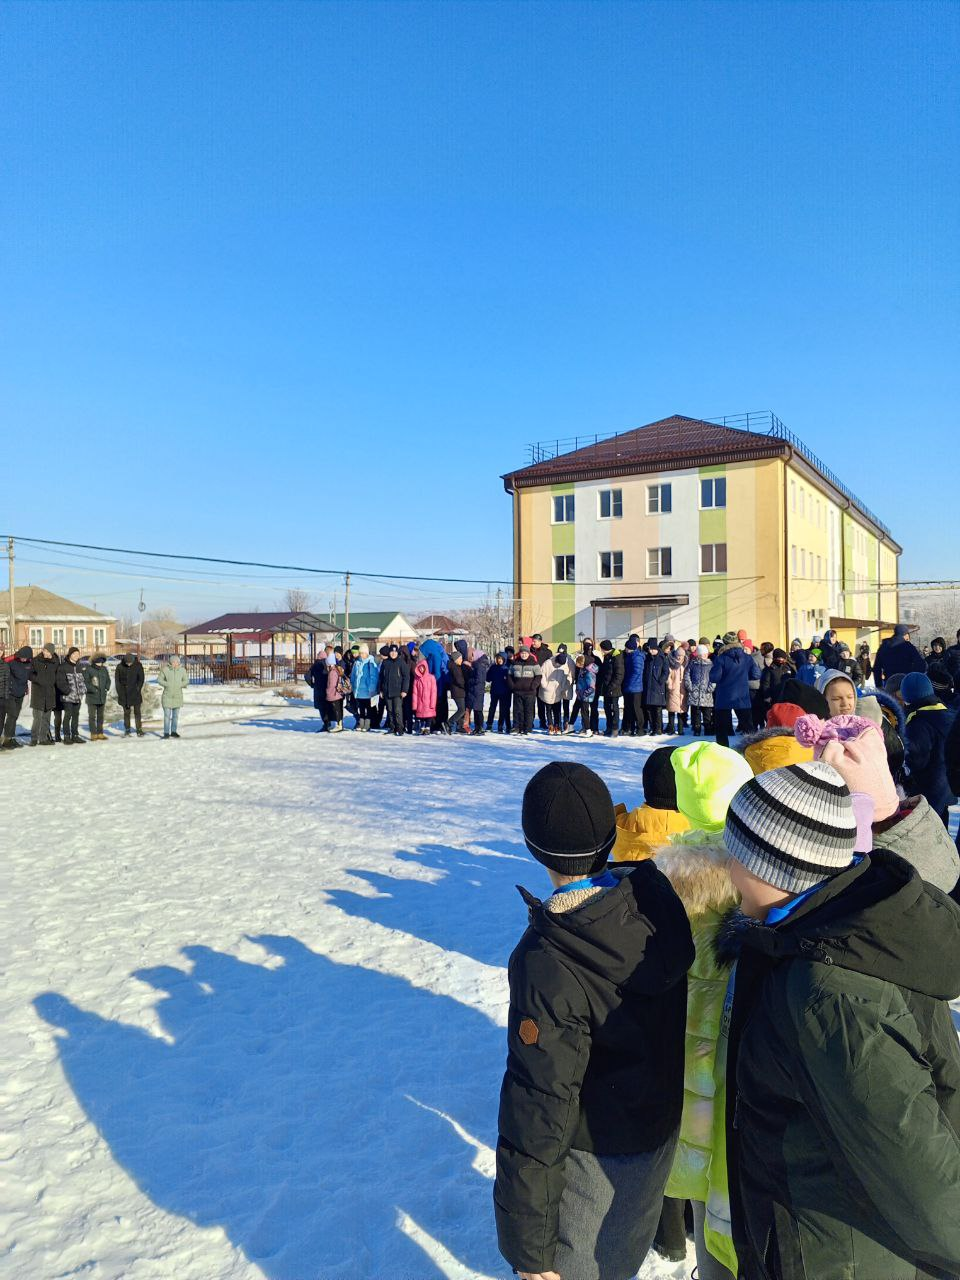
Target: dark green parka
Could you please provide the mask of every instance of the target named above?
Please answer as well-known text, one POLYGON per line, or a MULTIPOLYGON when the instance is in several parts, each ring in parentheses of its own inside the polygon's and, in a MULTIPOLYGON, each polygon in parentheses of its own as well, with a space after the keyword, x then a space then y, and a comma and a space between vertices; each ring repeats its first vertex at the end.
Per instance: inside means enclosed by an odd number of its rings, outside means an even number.
POLYGON ((960 909, 895 855, 877 850, 824 885, 773 928, 740 917, 719 945, 739 955, 730 1023, 727 1132, 729 1180, 735 1244, 744 1280, 899 1280, 960 1274, 960 1050, 947 1001, 960 994, 960 909))
POLYGON ((685 909, 664 875, 649 861, 610 868, 619 883, 569 911, 553 912, 523 890, 531 921, 509 962, 508 1060, 501 1093, 494 1202, 500 1251, 514 1269, 532 1272, 551 1271, 557 1241, 558 1213, 565 1182, 564 1163, 570 1148, 619 1155, 652 1151, 667 1142, 679 1127, 682 1104, 687 971, 695 956, 685 909))
POLYGON ((84 668, 83 672, 86 685, 86 701, 89 706, 102 706, 106 704, 108 692, 111 685, 111 676, 104 663, 94 662, 84 668))

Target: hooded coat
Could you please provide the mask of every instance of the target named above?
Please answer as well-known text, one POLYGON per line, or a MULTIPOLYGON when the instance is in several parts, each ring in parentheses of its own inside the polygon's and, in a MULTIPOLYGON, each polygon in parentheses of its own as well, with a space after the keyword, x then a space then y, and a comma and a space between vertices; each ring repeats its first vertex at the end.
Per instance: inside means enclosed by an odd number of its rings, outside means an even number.
POLYGON ((689 926, 681 903, 653 862, 611 868, 618 884, 606 890, 553 895, 545 904, 521 889, 529 910, 529 925, 509 960, 508 1058, 501 1092, 494 1201, 500 1251, 513 1268, 536 1273, 552 1270, 566 1155, 572 1149, 611 1155, 634 1154, 661 1148, 678 1128, 682 1106, 686 971, 694 957, 689 926))
POLYGON ((682 714, 686 709, 687 704, 685 694, 684 680, 686 664, 681 651, 675 651, 668 656, 668 667, 666 690, 667 701, 666 706, 669 714, 682 714))
POLYGON ((760 681, 761 673, 754 658, 746 653, 739 642, 722 647, 711 666, 711 680, 714 685, 714 708, 727 710, 750 707, 752 700, 750 681, 760 681))
POLYGON ((545 705, 552 705, 571 698, 573 694, 576 669, 572 660, 567 658, 558 662, 558 656, 554 655, 541 667, 541 685, 539 696, 545 705))
POLYGON ((947 1002, 960 992, 960 910, 898 857, 877 850, 825 882, 773 927, 738 916, 720 939, 721 954, 738 957, 730 1020, 727 1066, 727 1152, 735 1244, 743 1280, 907 1280, 926 1274, 956 1275, 960 1267, 960 1051, 947 1002))
POLYGON ((873 846, 894 853, 916 868, 922 879, 948 894, 955 889, 960 878, 960 856, 943 823, 924 796, 913 796, 900 802, 897 812, 881 822, 875 822, 873 826, 873 846))
POLYGON ((83 670, 78 663, 65 660, 58 665, 56 677, 56 685, 63 703, 70 705, 78 705, 83 702, 86 694, 86 687, 83 670))
POLYGON ((498 654, 497 657, 504 657, 504 663, 492 662, 488 669, 487 676, 490 686, 491 699, 496 699, 507 696, 509 692, 508 685, 509 667, 503 654, 498 654))
POLYGON ((796 669, 790 661, 773 661, 770 666, 764 666, 760 678, 760 697, 765 712, 777 701, 782 690, 787 681, 796 677, 796 669))
POLYGON ((56 684, 59 665, 59 659, 48 655, 45 651, 41 651, 34 656, 30 674, 31 691, 30 696, 30 704, 32 709, 50 712, 56 708, 57 702, 56 684))
POLYGON ((666 705, 667 697, 667 683, 670 671, 670 656, 659 652, 652 654, 648 650, 645 662, 643 698, 645 705, 653 707, 662 707, 666 705))
POLYGON ((4 663, 7 679, 6 698, 19 699, 26 695, 28 683, 32 677, 32 660, 29 649, 22 649, 17 651, 13 659, 4 663))
POLYGON ((354 660, 350 673, 351 688, 354 698, 360 700, 373 700, 378 696, 379 676, 379 668, 373 656, 369 654, 362 656, 354 660))
POLYGON ((615 805, 617 835, 612 854, 614 862, 626 862, 641 861, 652 857, 670 842, 671 837, 690 830, 690 821, 675 809, 660 809, 645 803, 628 812, 624 804, 615 805))
POLYGON ((105 663, 96 661, 85 667, 83 673, 86 690, 86 701, 89 706, 105 706, 111 683, 111 677, 105 663))
POLYGON ((437 681, 438 689, 438 694, 442 694, 448 687, 449 655, 439 641, 431 637, 423 642, 420 647, 421 656, 427 663, 430 671, 437 681))
POLYGON ((414 715, 418 718, 424 720, 436 718, 437 710, 437 681, 430 671, 427 661, 421 657, 414 670, 412 693, 412 702, 414 715))
POLYGON ((491 663, 488 656, 480 650, 475 650, 467 673, 466 696, 468 708, 477 711, 483 711, 487 678, 491 663))
POLYGON ((601 697, 616 699, 620 697, 622 693, 625 667, 623 654, 619 649, 612 648, 605 651, 601 664, 598 680, 598 691, 601 697))
POLYGON ((695 656, 688 661, 684 674, 684 686, 686 690, 688 705, 704 708, 711 708, 713 704, 713 685, 710 678, 712 662, 708 659, 695 656))
POLYGON ((188 673, 182 665, 175 667, 170 662, 165 662, 161 667, 157 677, 157 682, 161 690, 161 705, 164 710, 182 708, 184 701, 184 690, 188 687, 189 681, 188 673))
POLYGON ((145 677, 144 670, 139 658, 134 657, 133 661, 129 663, 125 657, 118 665, 115 672, 115 691, 119 705, 124 708, 133 708, 142 705, 142 691, 145 677))
POLYGON ((745 736, 743 740, 742 751, 755 776, 773 769, 795 764, 809 762, 814 759, 813 747, 800 745, 792 729, 775 727, 760 730, 745 736))
POLYGON ((924 795, 936 813, 940 814, 957 801, 957 794, 952 790, 947 776, 946 761, 946 744, 956 713, 948 710, 935 698, 908 705, 906 723, 906 772, 908 787, 911 793, 924 795))
POLYGON ((628 695, 642 693, 644 682, 645 652, 634 644, 629 641, 624 651, 624 663, 623 694, 628 695))
POLYGON ((525 660, 518 653, 511 662, 507 679, 508 687, 511 693, 516 693, 521 695, 538 693, 542 677, 541 669, 535 657, 530 653, 525 660))

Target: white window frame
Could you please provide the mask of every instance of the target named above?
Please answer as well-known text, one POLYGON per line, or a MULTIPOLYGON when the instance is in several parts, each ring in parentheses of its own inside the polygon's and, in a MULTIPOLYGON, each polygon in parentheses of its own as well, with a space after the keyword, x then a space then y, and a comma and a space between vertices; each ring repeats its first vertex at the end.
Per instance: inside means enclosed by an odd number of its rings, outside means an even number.
POLYGON ((604 520, 621 519, 623 511, 622 487, 598 490, 597 499, 597 519, 604 520), (602 508, 605 495, 609 495, 610 514, 604 516, 602 508), (618 504, 620 509, 616 510, 618 504))
POLYGON ((805 489, 800 485, 799 492, 799 516, 805 518, 805 489))
POLYGON ((66 628, 62 627, 55 627, 51 629, 51 642, 55 645, 66 646, 66 628))
POLYGON ((722 575, 728 573, 727 558, 727 544, 723 543, 716 544, 700 544, 700 575, 722 575), (722 547, 723 549, 724 568, 717 568, 717 551, 722 547), (709 551, 712 568, 704 568, 704 554, 709 551))
POLYGON ((791 480, 790 484, 791 492, 791 509, 794 514, 797 512, 797 485, 795 480, 791 480))
POLYGON ((575 523, 575 493, 569 493, 552 495, 552 518, 551 523, 557 525, 575 523), (557 503, 562 503, 564 515, 562 519, 557 518, 557 503))
POLYGON ((5 625, 0 627, 0 643, 8 644, 9 640, 9 627, 5 625))
POLYGON ((29 643, 32 648, 36 650, 43 646, 43 627, 29 627, 29 643))
POLYGON ((797 577, 798 575, 798 549, 795 544, 791 546, 792 560, 792 576, 797 577))
POLYGON ((726 475, 716 476, 700 477, 699 487, 700 499, 700 510, 725 510, 727 506, 727 498, 726 475), (718 482, 723 485, 723 502, 718 504, 716 490, 718 482), (708 503, 704 501, 704 487, 707 485, 711 486, 711 501, 708 503))
POLYGON ((623 552, 618 550, 611 550, 598 552, 598 579, 603 580, 622 580, 624 575, 623 568, 623 552), (608 572, 604 572, 604 557, 608 557, 608 572), (619 566, 619 572, 616 571, 619 566))
POLYGON ((557 583, 575 582, 575 556, 572 554, 555 554, 553 558, 553 581, 557 583), (559 562, 563 562, 562 576, 558 576, 559 562))
POLYGON ((81 648, 86 645, 86 636, 87 632, 86 627, 73 627, 73 645, 81 648))
POLYGON ((647 548, 647 577, 654 578, 672 577, 672 546, 647 548), (669 558, 669 568, 668 572, 663 572, 664 552, 669 558))
POLYGON ((647 500, 647 515, 653 515, 672 514, 672 482, 661 482, 663 483, 650 484, 646 486, 647 500), (668 494, 669 510, 663 511, 663 505, 664 490, 668 494))
POLYGON ((95 646, 103 647, 106 643, 106 627, 98 627, 93 629, 93 642, 95 646))

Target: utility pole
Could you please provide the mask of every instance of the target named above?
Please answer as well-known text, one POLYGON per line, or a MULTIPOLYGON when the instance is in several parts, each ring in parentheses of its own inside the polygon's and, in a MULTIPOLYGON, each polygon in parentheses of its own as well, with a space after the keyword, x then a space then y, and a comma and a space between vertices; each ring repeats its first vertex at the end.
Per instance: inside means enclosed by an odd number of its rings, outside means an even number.
POLYGON ((350 612, 350 595, 351 575, 349 571, 345 575, 345 597, 344 620, 344 626, 342 634, 342 644, 345 653, 349 646, 350 612))
POLYGON ((141 588, 138 606, 139 619, 138 626, 138 657, 142 657, 142 630, 143 614, 146 607, 143 598, 143 588, 141 588))
POLYGON ((15 584, 14 561, 15 557, 14 540, 11 536, 8 540, 9 582, 9 632, 10 652, 15 652, 17 648, 15 602, 15 584))

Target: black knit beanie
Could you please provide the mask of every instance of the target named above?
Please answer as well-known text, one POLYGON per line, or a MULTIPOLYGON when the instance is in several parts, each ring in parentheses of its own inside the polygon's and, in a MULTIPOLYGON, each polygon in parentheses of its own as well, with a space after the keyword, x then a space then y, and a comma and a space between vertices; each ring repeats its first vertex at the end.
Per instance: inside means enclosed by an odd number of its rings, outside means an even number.
POLYGON ((777 703, 785 702, 792 703, 801 707, 805 713, 815 715, 823 719, 830 719, 830 709, 825 697, 816 688, 797 679, 791 678, 781 684, 774 700, 777 703))
POLYGON ((649 806, 656 809, 677 811, 677 800, 676 777, 671 758, 675 749, 672 745, 655 749, 647 759, 643 767, 642 776, 644 799, 649 806))
POLYGON ((536 773, 526 785, 522 806, 522 828, 526 844, 535 859, 548 868, 562 875, 587 876, 599 871, 606 863, 616 837, 616 825, 613 801, 602 778, 582 764, 553 762, 536 773))

